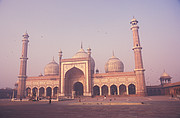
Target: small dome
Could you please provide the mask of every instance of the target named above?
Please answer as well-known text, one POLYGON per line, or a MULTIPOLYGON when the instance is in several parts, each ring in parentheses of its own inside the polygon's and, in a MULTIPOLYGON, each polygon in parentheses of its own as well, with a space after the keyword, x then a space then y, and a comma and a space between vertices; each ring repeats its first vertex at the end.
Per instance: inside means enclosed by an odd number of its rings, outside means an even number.
MULTIPOLYGON (((81 49, 71 58, 87 58, 88 57, 88 53, 84 51, 84 50, 81 46, 81 49)), ((95 62, 93 58, 91 56, 91 70, 94 71, 95 66, 95 62)))
POLYGON ((28 35, 27 31, 26 33, 25 31, 24 35, 28 35))
POLYGON ((116 57, 113 55, 108 61, 105 66, 105 71, 106 73, 113 72, 123 72, 124 70, 124 66, 122 62, 116 57))
POLYGON ((53 58, 53 61, 46 65, 44 70, 44 74, 45 76, 52 75, 58 75, 59 73, 59 66, 54 60, 53 58))
POLYGON ((130 24, 135 25, 137 25, 138 21, 134 18, 133 18, 130 23, 130 24))
POLYGON ((137 21, 134 17, 131 21, 131 22, 136 21, 137 21))
POLYGON ((171 76, 169 76, 165 71, 161 76, 160 78, 171 78, 171 76))
POLYGON ((29 36, 27 32, 26 31, 23 35, 23 37, 27 37, 28 39, 29 36))

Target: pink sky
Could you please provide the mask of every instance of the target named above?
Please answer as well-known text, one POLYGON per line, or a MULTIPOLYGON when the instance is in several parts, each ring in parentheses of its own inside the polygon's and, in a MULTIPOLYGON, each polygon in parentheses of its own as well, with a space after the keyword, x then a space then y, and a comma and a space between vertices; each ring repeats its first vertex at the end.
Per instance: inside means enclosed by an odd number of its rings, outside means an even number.
POLYGON ((130 29, 131 25, 129 23, 133 16, 138 20, 140 40, 143 48, 142 52, 145 71, 146 83, 148 85, 155 85, 160 84, 159 79, 164 70, 172 77, 172 82, 180 81, 180 33, 180 0, 149 0, 151 1, 137 0, 128 1, 126 0, 12 0, 0 0, 0 33, 1 31, 0 39, 1 43, 0 44, 0 88, 9 87, 13 87, 19 73, 20 60, 22 41, 22 36, 26 30, 30 36, 29 38, 28 57, 28 65, 27 76, 38 76, 41 72, 43 75, 45 65, 49 63, 54 55, 56 63, 58 60, 58 52, 60 48, 63 52, 63 58, 71 58, 80 48, 81 41, 85 50, 89 47, 92 49, 92 55, 95 61, 96 66, 101 71, 99 72, 104 73, 104 66, 107 61, 112 55, 112 51, 114 50, 116 56, 124 63, 125 71, 133 71, 134 67, 134 57, 132 47, 133 47, 132 32, 130 29))

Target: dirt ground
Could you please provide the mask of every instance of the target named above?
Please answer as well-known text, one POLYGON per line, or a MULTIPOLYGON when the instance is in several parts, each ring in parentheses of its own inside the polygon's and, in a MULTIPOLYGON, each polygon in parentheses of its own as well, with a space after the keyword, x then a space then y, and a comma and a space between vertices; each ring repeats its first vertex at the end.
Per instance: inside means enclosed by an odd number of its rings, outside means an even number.
POLYGON ((60 101, 56 102, 54 101, 50 104, 46 101, 36 101, 16 102, 12 102, 8 99, 4 100, 0 99, 0 118, 180 118, 180 100, 176 98, 172 98, 168 96, 153 96, 151 97, 107 97, 105 100, 103 97, 93 98, 81 98, 80 102, 79 103, 79 98, 74 100, 60 101))

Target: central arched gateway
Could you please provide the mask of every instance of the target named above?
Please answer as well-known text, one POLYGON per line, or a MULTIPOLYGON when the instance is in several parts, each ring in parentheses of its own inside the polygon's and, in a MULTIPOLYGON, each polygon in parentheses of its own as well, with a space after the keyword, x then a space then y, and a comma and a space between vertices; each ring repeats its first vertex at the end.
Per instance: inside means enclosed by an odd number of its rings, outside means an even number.
POLYGON ((80 82, 76 82, 73 87, 73 91, 75 92, 75 96, 83 96, 83 84, 80 82))
POLYGON ((85 79, 83 71, 75 67, 72 68, 66 72, 65 77, 65 96, 72 96, 73 91, 75 91, 75 95, 83 95, 84 87, 83 88, 84 83, 84 79, 85 79))

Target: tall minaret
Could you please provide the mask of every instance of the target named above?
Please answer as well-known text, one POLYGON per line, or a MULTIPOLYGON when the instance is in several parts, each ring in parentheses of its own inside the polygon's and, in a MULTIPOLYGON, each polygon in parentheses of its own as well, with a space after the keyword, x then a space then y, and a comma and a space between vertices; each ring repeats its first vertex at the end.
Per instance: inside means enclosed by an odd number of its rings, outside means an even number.
POLYGON ((23 35, 22 44, 22 54, 20 58, 21 62, 20 63, 20 69, 18 79, 19 80, 18 84, 17 97, 20 98, 24 98, 25 96, 26 81, 27 75, 26 77, 27 62, 28 58, 27 57, 28 44, 29 40, 28 41, 29 35, 28 36, 27 32, 23 35))
POLYGON ((62 56, 62 52, 63 51, 59 50, 59 83, 58 96, 60 95, 61 91, 61 70, 62 56))
POLYGON ((136 74, 137 86, 135 87, 137 87, 136 91, 137 89, 136 93, 141 96, 145 96, 146 95, 146 91, 145 78, 144 73, 145 69, 143 67, 142 55, 141 52, 142 48, 140 44, 140 41, 138 32, 139 26, 137 25, 138 21, 134 18, 133 18, 130 23, 132 25, 131 28, 131 29, 133 33, 133 43, 134 41, 133 47, 135 59, 135 70, 134 70, 136 74))
MULTIPOLYGON (((86 93, 87 91, 86 96, 92 96, 92 92, 93 90, 92 85, 93 87, 92 82, 92 78, 91 80, 92 76, 93 72, 94 73, 91 68, 92 68, 91 65, 91 48, 89 48, 87 49, 88 59, 88 83, 86 87, 87 87, 87 89, 86 93)), ((93 68, 93 70, 94 70, 94 69, 93 68)))

